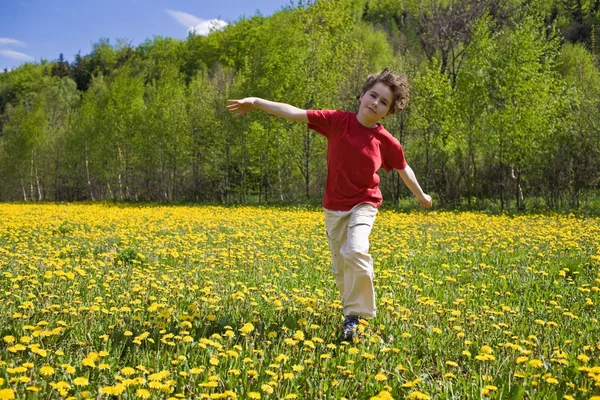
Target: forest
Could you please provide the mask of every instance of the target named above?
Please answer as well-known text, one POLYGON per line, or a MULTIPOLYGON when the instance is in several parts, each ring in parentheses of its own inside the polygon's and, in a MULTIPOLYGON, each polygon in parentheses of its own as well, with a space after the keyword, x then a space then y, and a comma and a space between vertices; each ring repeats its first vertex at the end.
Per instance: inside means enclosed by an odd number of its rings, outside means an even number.
MULTIPOLYGON (((578 209, 597 197, 600 178, 600 75, 598 67, 597 26, 600 21, 600 0, 318 0, 293 3, 270 16, 246 16, 205 36, 191 34, 184 40, 156 36, 134 47, 125 37, 115 43, 100 37, 89 54, 78 54, 69 63, 61 53, 56 60, 27 63, 0 74, 0 202, 78 201, 195 202, 229 204, 317 203, 324 193, 327 140, 302 124, 294 124, 256 111, 237 119, 226 111, 227 99, 257 96, 307 109, 341 109, 354 111, 365 77, 386 67, 407 74, 411 88, 409 107, 381 122, 402 144, 408 161, 422 185, 440 207, 526 209, 539 206, 551 209, 578 209)), ((411 196, 396 172, 381 171, 381 187, 386 204, 396 204, 411 196)))

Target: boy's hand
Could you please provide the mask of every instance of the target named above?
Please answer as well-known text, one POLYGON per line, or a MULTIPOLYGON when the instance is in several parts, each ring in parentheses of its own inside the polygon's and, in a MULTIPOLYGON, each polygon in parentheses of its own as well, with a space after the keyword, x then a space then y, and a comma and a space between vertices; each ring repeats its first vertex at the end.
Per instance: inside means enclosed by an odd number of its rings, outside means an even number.
POLYGON ((237 117, 241 116, 252 110, 257 107, 256 106, 258 98, 250 97, 239 100, 228 100, 228 105, 226 106, 227 110, 234 114, 237 117))
POLYGON ((425 194, 423 194, 423 196, 418 198, 418 200, 422 206, 426 207, 427 208, 431 208, 432 206, 432 199, 429 195, 425 194))

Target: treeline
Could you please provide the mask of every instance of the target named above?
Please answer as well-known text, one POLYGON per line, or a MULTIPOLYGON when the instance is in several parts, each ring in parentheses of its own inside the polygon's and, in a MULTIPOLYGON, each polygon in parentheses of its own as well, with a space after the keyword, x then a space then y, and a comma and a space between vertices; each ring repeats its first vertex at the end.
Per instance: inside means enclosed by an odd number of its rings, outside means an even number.
MULTIPOLYGON (((226 112, 226 99, 257 96, 308 108, 356 109, 356 98, 367 75, 387 66, 407 74, 412 85, 409 108, 382 121, 388 130, 399 138, 422 186, 442 204, 452 206, 493 201, 504 207, 525 207, 527 198, 542 199, 548 207, 577 207, 598 185, 600 178, 600 75, 596 62, 595 25, 600 19, 600 1, 462 0, 333 0, 300 3, 267 17, 258 15, 240 20, 206 36, 190 35, 185 41, 157 37, 135 47, 121 40, 115 45, 101 39, 88 55, 77 55, 73 63, 63 60, 25 64, 0 76, 0 201, 72 201, 79 200, 257 202, 287 202, 321 197, 326 177, 326 140, 300 124, 292 124, 257 111, 237 120, 226 112)), ((396 173, 382 174, 381 186, 388 203, 409 195, 396 173)))

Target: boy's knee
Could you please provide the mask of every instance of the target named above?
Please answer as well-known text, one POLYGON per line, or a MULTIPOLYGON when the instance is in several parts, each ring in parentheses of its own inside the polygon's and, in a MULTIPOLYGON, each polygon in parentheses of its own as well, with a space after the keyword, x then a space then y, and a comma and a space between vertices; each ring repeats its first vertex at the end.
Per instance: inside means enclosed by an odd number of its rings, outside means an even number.
POLYGON ((368 253, 368 249, 349 249, 347 250, 342 250, 341 254, 344 258, 346 265, 351 267, 355 270, 363 270, 368 271, 372 270, 372 259, 368 253))
POLYGON ((341 248, 340 253, 345 260, 359 259, 363 259, 366 257, 370 257, 369 252, 369 242, 363 243, 350 243, 348 242, 341 248))

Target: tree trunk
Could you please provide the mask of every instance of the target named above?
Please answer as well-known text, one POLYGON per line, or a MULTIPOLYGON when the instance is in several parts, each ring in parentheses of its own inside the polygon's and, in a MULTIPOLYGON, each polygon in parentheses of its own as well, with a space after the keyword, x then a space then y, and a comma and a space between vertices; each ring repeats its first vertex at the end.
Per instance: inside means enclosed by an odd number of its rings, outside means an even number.
POLYGON ((131 198, 129 186, 129 154, 126 149, 124 152, 125 170, 125 180, 124 178, 125 184, 125 196, 127 200, 130 200, 131 198))
POLYGON ((123 189, 122 174, 123 164, 122 157, 122 153, 120 147, 117 147, 118 153, 118 165, 119 171, 118 175, 119 191, 119 200, 123 202, 123 189))
POLYGON ((38 194, 38 201, 42 201, 43 198, 40 183, 38 171, 38 168, 35 168, 35 173, 37 190, 38 194))
POLYGON ((22 191, 24 202, 27 202, 27 195, 24 183, 22 179, 21 178, 21 183, 22 191))
POLYGON ((34 171, 34 150, 32 150, 31 161, 30 181, 30 198, 33 202, 35 197, 34 194, 34 177, 33 179, 34 171))
POLYGON ((109 182, 107 182, 108 193, 110 198, 110 199, 115 200, 114 194, 111 187, 109 182))
POLYGON ((88 146, 86 142, 85 147, 85 163, 86 171, 87 183, 90 196, 91 200, 95 201, 94 195, 93 193, 91 181, 90 176, 89 167, 88 146))

